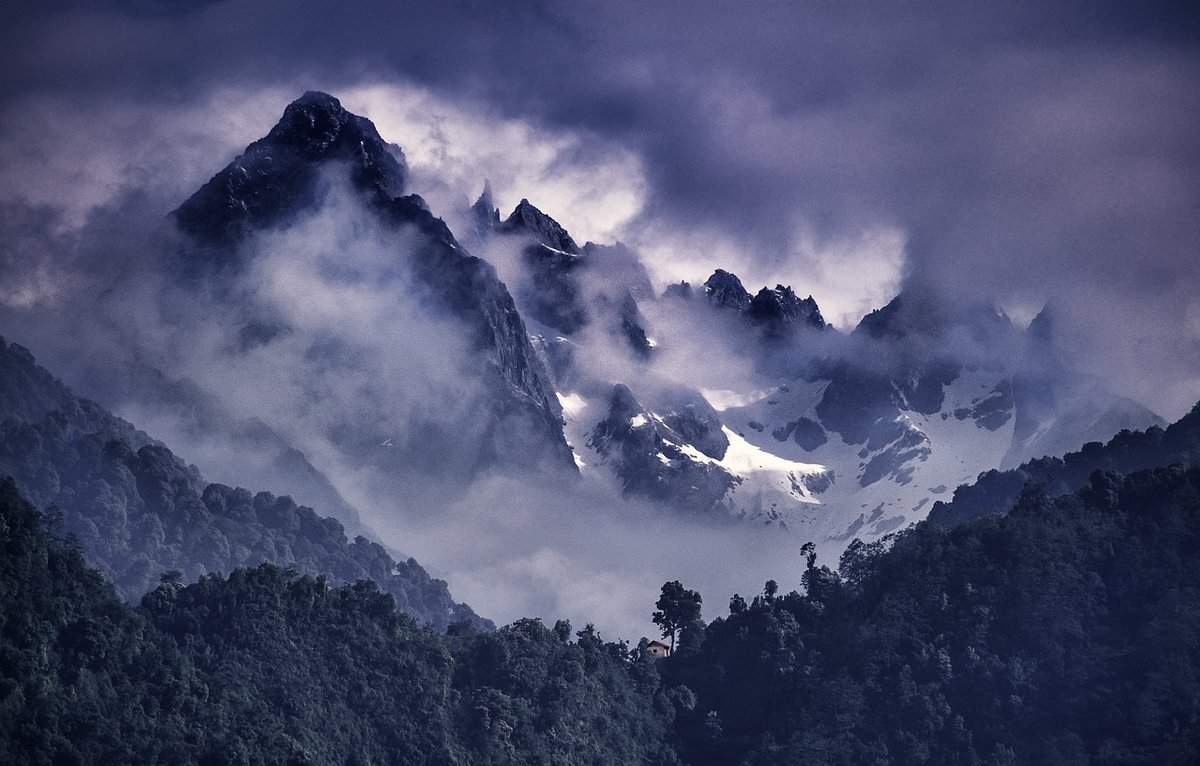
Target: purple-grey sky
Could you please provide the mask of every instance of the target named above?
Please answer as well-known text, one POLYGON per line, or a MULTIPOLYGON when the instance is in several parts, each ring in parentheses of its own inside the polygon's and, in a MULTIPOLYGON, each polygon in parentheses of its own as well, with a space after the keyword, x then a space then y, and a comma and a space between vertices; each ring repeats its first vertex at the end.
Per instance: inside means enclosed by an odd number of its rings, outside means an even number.
MULTIPOLYGON (((166 173, 189 184, 218 170, 239 146, 264 133, 289 97, 314 86, 383 113, 390 86, 408 95, 389 132, 387 115, 372 114, 389 140, 454 148, 428 133, 432 124, 465 146, 429 158, 429 171, 456 169, 454 193, 465 195, 487 173, 513 172, 496 187, 505 205, 527 195, 575 229, 636 243, 659 278, 702 277, 718 262, 739 271, 753 284, 787 280, 847 321, 909 279, 930 283, 952 296, 993 297, 1020 319, 1054 298, 1084 363, 1172 418, 1200 396, 1200 11, 1194 3, 737 3, 187 2, 182 1, 8 3, 0 14, 0 167, 4 203, 92 204, 135 185, 170 188, 166 173), (427 103, 446 123, 423 123, 411 113, 427 103), (489 123, 508 129, 489 136, 489 123)), ((9 246, 0 263, 7 273, 33 262, 9 246)), ((28 228, 30 215, 6 213, 4 219, 28 228)))

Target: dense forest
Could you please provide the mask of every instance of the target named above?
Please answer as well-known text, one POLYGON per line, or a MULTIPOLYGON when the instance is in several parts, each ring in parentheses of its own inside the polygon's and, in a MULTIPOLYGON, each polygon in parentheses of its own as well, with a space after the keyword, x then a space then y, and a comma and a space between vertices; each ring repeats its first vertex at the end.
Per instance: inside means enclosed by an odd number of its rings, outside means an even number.
POLYGON ((1052 497, 1031 487, 1009 512, 949 529, 922 523, 883 543, 851 545, 836 572, 818 564, 811 548, 800 587, 783 595, 773 581, 749 601, 735 594, 726 615, 703 624, 700 596, 678 583, 666 584, 654 620, 677 642, 673 656, 656 661, 621 643, 606 643, 591 630, 527 619, 490 633, 457 626, 444 635, 419 626, 370 580, 342 586, 271 565, 204 577, 189 586, 171 572, 135 608, 123 603, 57 527, 48 527, 8 480, 0 489, 0 762, 19 764, 122 763, 219 764, 886 764, 1189 764, 1200 762, 1200 468, 1173 466, 1129 475, 1098 472, 1075 494, 1052 497))
POLYGON ((1200 469, 1176 466, 1122 476, 1097 472, 1078 493, 1055 497, 1031 488, 1005 516, 987 518, 948 530, 923 522, 885 543, 851 545, 835 573, 809 557, 800 591, 779 596, 773 583, 749 603, 733 596, 729 615, 683 635, 678 652, 662 666, 664 683, 689 687, 698 702, 676 727, 681 757, 691 764, 1152 764, 1200 762, 1200 469))
POLYGON ((459 626, 448 637, 418 625, 369 579, 342 586, 267 564, 186 585, 172 572, 134 608, 121 601, 98 573, 88 568, 74 545, 50 531, 7 480, 0 491, 0 764, 249 764, 672 763, 665 723, 667 702, 659 698, 657 669, 648 661, 629 665, 625 645, 605 643, 589 628, 574 634, 566 622, 549 628, 532 619, 486 633, 459 626))
POLYGON ((64 531, 75 537, 88 561, 110 579, 123 597, 135 601, 156 585, 162 572, 176 570, 189 582, 205 575, 270 562, 314 575, 323 574, 342 584, 371 578, 395 598, 401 610, 440 629, 464 620, 484 629, 492 625, 465 605, 452 600, 445 582, 431 577, 414 559, 396 561, 385 547, 358 534, 350 540, 340 522, 297 504, 289 497, 206 483, 202 476, 165 447, 96 403, 75 397, 68 388, 37 364, 29 350, 0 338, 0 477, 11 475, 30 502, 61 515, 64 531))

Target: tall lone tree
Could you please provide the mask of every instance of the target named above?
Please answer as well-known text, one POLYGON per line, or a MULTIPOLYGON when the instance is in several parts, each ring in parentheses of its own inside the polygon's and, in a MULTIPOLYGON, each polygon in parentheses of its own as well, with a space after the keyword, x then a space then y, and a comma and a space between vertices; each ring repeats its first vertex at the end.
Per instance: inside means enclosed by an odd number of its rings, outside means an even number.
POLYGON ((702 597, 698 592, 686 588, 678 581, 669 581, 663 585, 660 597, 656 603, 657 610, 652 614, 652 620, 661 630, 664 638, 669 638, 672 653, 674 649, 676 637, 680 630, 701 618, 702 597))

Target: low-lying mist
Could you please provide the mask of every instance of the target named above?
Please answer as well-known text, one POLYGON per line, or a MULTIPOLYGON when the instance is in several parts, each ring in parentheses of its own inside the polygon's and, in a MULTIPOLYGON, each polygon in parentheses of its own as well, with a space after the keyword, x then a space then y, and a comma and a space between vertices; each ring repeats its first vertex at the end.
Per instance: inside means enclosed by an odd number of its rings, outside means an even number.
POLYGON ((287 486, 262 486, 263 472, 273 458, 232 437, 231 424, 258 420, 308 456, 384 542, 448 580, 455 595, 499 622, 527 616, 595 623, 607 636, 635 639, 652 630, 648 618, 660 584, 680 578, 709 597, 708 616, 719 615, 732 592, 755 593, 768 578, 798 584, 800 540, 785 534, 684 517, 621 496, 620 488, 603 473, 574 476, 552 473, 474 473, 467 446, 481 438, 471 425, 480 392, 464 330, 453 316, 433 315, 404 266, 415 244, 402 232, 384 228, 343 188, 332 182, 320 210, 281 230, 266 232, 246 243, 248 266, 229 289, 179 281, 174 261, 183 245, 164 222, 125 225, 138 220, 130 203, 96 211, 76 233, 37 241, 47 251, 71 251, 72 261, 48 257, 47 268, 68 264, 78 278, 52 299, 3 309, 4 333, 31 346, 47 366, 86 396, 98 398, 197 465, 209 480, 287 493, 287 486), (217 411, 220 422, 196 423, 217 411))
MULTIPOLYGON (((729 595, 755 593, 769 577, 786 589, 799 585, 804 538, 777 528, 761 529, 680 515, 626 496, 606 473, 477 471, 472 445, 480 439, 478 361, 457 318, 431 311, 405 265, 416 249, 412 235, 384 228, 333 180, 320 210, 286 228, 261 233, 245 244, 248 265, 229 289, 178 276, 176 259, 185 247, 164 215, 180 201, 177 184, 145 184, 126 174, 116 194, 84 195, 61 206, 42 193, 0 205, 0 332, 31 347, 43 364, 77 390, 124 415, 200 468, 209 480, 286 493, 296 491, 269 478, 274 449, 231 438, 232 424, 258 420, 284 443, 302 451, 384 542, 448 580, 454 595, 498 622, 529 616, 595 623, 607 636, 634 639, 652 631, 648 618, 660 584, 677 578, 706 595, 706 618, 723 613, 729 595)), ((734 399, 778 385, 781 371, 757 365, 745 332, 715 314, 648 299, 639 306, 657 348, 649 361, 638 358, 598 323, 573 337, 578 375, 591 382, 638 384, 644 392, 684 385, 734 399)), ((1154 345, 1139 349, 1132 307, 1080 289, 1060 301, 1061 328, 1084 368, 1147 401, 1157 392, 1167 418, 1197 393, 1193 351, 1200 329, 1171 327, 1164 313, 1154 345), (1163 344, 1178 352, 1164 363, 1163 344)), ((885 302, 902 282, 904 239, 889 228, 854 247, 812 247, 823 268, 793 275, 745 256, 751 292, 769 277, 811 293, 841 329, 864 307, 885 302), (863 271, 862 283, 833 273, 863 271)), ((646 248, 652 275, 700 281, 731 252, 729 243, 713 241, 708 249, 675 250, 671 243, 694 242, 684 233, 642 223, 634 234, 646 248)), ((801 362, 846 352, 862 365, 888 362, 832 333, 779 352, 801 362)), ((515 242, 498 241, 479 250, 511 287, 523 279, 515 242)), ((602 232, 629 218, 626 193, 593 229, 602 232)), ((465 190, 447 187, 430 196, 447 204, 465 190)), ((464 225, 460 210, 434 207, 456 227, 464 225)), ((459 157, 454 179, 465 182, 472 159, 459 157)), ((947 352, 966 358, 975 352, 965 339, 947 352)), ((823 563, 836 563, 836 545, 818 549, 823 563)), ((224 137, 203 145, 227 148, 243 140, 224 137)), ((438 164, 431 158, 418 177, 432 178, 438 164)), ((1045 296, 1021 293, 1033 306, 1045 296)), ((543 162, 548 175, 561 159, 543 162)))

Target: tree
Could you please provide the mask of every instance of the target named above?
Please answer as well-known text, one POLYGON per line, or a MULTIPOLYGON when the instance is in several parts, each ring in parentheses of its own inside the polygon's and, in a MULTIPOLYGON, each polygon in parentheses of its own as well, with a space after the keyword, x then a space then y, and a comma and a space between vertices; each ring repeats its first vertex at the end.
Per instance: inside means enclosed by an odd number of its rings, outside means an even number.
POLYGON ((653 623, 660 627, 664 638, 668 638, 673 651, 677 634, 684 627, 701 619, 702 596, 696 591, 687 589, 678 581, 669 581, 662 586, 661 594, 656 604, 657 609, 652 615, 653 623))
POLYGON ((736 615, 744 612, 747 608, 747 604, 744 598, 740 596, 740 594, 735 593, 730 600, 729 608, 730 614, 736 615))

